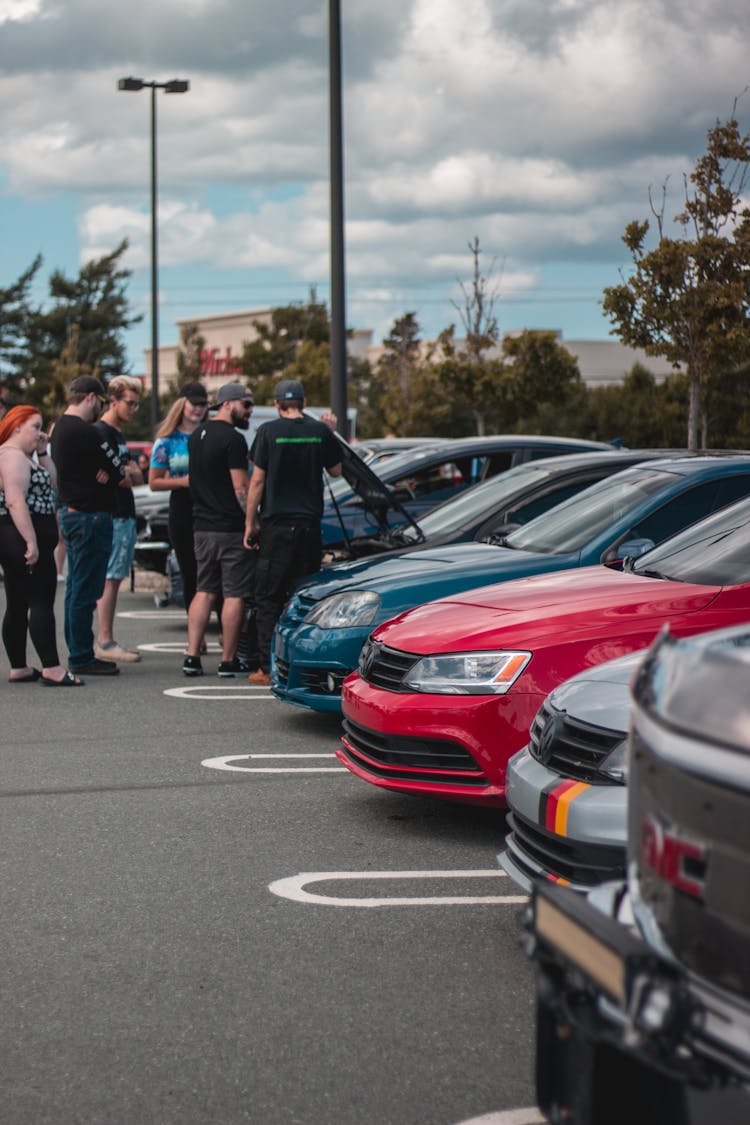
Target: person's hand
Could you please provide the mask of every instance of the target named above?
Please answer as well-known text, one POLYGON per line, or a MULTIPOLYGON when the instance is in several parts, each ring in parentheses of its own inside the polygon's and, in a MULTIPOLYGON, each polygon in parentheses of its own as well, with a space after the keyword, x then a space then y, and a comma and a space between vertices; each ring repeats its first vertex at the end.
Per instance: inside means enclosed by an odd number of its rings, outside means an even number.
POLYGON ((109 474, 103 469, 99 469, 96 474, 96 481, 101 485, 106 485, 109 481, 109 474))
POLYGON ((332 431, 336 430, 338 418, 332 411, 322 413, 319 417, 319 420, 328 426, 332 431))
POLYGON ((38 547, 36 541, 26 541, 26 550, 24 556, 27 567, 33 567, 36 563, 38 561, 39 555, 38 547))
POLYGON ((39 458, 44 457, 48 452, 48 437, 46 433, 40 432, 38 439, 36 452, 39 458))

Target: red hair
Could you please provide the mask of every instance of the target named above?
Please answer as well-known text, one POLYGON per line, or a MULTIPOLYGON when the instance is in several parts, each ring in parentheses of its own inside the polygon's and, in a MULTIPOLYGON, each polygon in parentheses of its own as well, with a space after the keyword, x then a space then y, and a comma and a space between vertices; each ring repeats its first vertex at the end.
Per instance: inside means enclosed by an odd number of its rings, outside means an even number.
POLYGON ((42 414, 39 409, 31 406, 20 405, 12 407, 0 421, 0 445, 4 444, 15 429, 31 417, 42 414))

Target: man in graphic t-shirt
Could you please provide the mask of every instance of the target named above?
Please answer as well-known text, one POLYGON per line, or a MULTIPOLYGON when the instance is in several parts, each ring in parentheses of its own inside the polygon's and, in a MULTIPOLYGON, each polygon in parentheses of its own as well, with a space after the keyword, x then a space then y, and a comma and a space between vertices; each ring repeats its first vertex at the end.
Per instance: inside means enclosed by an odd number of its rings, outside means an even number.
POLYGON ((104 589, 113 531, 112 517, 115 511, 119 486, 125 475, 117 453, 94 427, 108 401, 105 390, 99 380, 90 376, 81 376, 71 383, 67 408, 55 425, 52 443, 52 456, 57 470, 61 533, 66 546, 68 569, 65 597, 65 636, 68 649, 70 671, 87 675, 116 675, 120 671, 116 664, 100 660, 95 656, 92 624, 95 607, 104 589))
POLYGON ((270 655, 273 630, 286 601, 303 579, 320 568, 322 551, 320 522, 323 511, 323 471, 338 477, 342 471, 339 447, 333 433, 336 423, 335 415, 325 414, 320 421, 304 414, 305 397, 302 384, 294 380, 282 380, 275 388, 275 402, 279 417, 262 425, 257 432, 250 454, 254 466, 248 495, 245 526, 246 546, 258 553, 255 587, 255 602, 260 668, 248 676, 249 682, 260 686, 270 684, 270 655))
POLYGON ((222 658, 217 670, 220 677, 231 677, 248 672, 247 663, 236 655, 245 612, 245 601, 252 593, 253 561, 244 549, 243 540, 248 483, 248 450, 246 441, 238 431, 248 429, 253 406, 252 393, 240 383, 228 383, 219 388, 217 399, 218 410, 213 420, 203 423, 192 433, 188 442, 189 476, 193 508, 194 547, 197 566, 196 592, 188 610, 188 649, 183 662, 183 673, 188 676, 203 676, 200 652, 212 606, 219 594, 224 594, 221 616, 222 634, 222 658))

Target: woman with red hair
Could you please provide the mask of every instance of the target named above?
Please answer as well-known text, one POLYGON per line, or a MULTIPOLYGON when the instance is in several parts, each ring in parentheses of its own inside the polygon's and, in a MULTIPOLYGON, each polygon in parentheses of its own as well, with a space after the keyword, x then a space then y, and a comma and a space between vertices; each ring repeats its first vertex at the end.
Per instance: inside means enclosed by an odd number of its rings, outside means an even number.
POLYGON ((80 686, 83 682, 60 664, 57 650, 54 605, 57 584, 54 551, 57 541, 54 488, 54 466, 47 450, 47 436, 43 431, 41 414, 33 406, 14 406, 0 421, 0 564, 4 572, 6 609, 2 625, 2 638, 10 664, 9 683, 14 684, 39 682, 47 686, 80 686), (41 671, 26 664, 26 648, 29 633, 42 665, 41 671))

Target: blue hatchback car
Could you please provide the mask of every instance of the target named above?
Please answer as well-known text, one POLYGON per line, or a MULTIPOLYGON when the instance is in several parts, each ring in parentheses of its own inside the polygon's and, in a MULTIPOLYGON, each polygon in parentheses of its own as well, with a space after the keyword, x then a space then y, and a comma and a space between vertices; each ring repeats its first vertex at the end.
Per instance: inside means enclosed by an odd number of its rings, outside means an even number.
POLYGON ((500 545, 480 543, 455 544, 333 566, 309 578, 291 598, 275 630, 271 666, 271 689, 278 698, 319 711, 339 713, 342 680, 356 668, 362 644, 375 626, 417 605, 471 589, 503 581, 601 563, 618 567, 625 557, 635 557, 721 507, 750 494, 750 455, 664 459, 640 463, 593 485, 509 534, 500 545))

